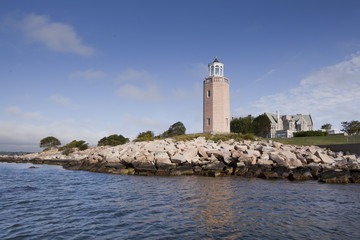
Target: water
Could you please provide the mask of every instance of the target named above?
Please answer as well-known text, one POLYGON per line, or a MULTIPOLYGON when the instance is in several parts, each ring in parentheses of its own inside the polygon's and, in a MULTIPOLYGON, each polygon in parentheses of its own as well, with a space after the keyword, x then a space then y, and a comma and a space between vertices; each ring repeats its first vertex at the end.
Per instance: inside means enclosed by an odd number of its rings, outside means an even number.
POLYGON ((151 177, 127 176, 64 170, 59 166, 38 165, 36 169, 29 168, 30 164, 20 164, 0 163, 0 239, 174 239, 319 239, 360 239, 360 184, 338 185, 322 184, 315 181, 291 182, 287 180, 269 181, 258 179, 233 178, 181 177, 151 177))

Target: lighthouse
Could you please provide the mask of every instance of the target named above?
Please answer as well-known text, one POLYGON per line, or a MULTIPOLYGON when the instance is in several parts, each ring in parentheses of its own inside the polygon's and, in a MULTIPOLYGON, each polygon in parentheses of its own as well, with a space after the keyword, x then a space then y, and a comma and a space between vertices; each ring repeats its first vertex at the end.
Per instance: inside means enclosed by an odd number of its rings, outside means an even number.
POLYGON ((215 57, 214 61, 208 64, 208 77, 204 79, 203 86, 203 133, 230 133, 230 110, 229 87, 229 79, 224 77, 224 64, 218 61, 217 57, 215 57))

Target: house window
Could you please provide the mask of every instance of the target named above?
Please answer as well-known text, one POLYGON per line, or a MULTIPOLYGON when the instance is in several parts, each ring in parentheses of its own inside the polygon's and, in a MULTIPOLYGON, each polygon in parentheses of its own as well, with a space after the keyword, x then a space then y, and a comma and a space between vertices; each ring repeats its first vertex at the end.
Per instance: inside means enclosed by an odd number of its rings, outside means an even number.
POLYGON ((207 125, 210 126, 211 122, 210 123, 210 118, 207 118, 207 125))
POLYGON ((211 95, 211 93, 209 89, 207 92, 207 97, 209 98, 211 95))

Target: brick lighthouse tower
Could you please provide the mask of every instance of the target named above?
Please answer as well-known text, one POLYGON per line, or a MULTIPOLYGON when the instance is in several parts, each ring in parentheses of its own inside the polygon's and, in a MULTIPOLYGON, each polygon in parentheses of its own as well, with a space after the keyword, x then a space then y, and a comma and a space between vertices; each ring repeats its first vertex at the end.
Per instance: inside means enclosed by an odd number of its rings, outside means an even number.
POLYGON ((208 132, 215 133, 230 133, 230 111, 229 88, 229 79, 224 77, 224 64, 218 61, 216 56, 215 59, 212 63, 208 64, 208 68, 209 76, 204 80, 203 93, 203 132, 208 133, 208 132))

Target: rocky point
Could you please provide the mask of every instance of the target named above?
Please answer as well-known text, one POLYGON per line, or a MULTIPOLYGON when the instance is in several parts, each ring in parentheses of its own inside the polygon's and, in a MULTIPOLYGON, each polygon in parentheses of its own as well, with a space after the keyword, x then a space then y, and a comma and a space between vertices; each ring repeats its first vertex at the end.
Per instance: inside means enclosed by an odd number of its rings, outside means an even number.
POLYGON ((287 178, 291 180, 316 180, 327 183, 360 183, 360 157, 340 152, 334 152, 330 150, 314 146, 300 146, 286 145, 272 141, 245 141, 237 142, 233 140, 216 142, 200 137, 190 141, 176 141, 172 139, 157 140, 149 142, 133 142, 113 147, 92 147, 83 151, 75 151, 65 156, 61 151, 53 150, 25 155, 20 157, 10 157, 4 156, 0 157, 0 161, 9 162, 24 162, 52 164, 60 164, 67 169, 120 174, 175 176, 184 175, 196 175, 216 177, 221 176, 230 176, 253 177, 267 179, 280 179, 287 178))

